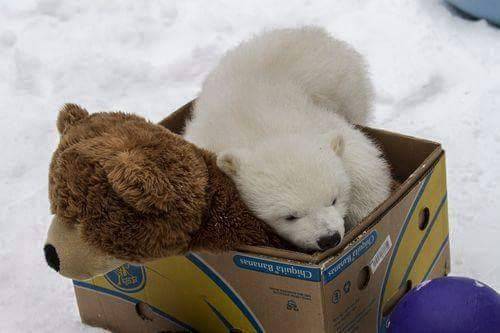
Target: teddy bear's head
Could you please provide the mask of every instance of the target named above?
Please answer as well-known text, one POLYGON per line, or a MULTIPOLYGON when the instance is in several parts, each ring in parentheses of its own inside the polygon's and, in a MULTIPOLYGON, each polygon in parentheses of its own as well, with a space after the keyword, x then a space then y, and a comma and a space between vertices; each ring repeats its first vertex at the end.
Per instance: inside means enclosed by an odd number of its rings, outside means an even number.
POLYGON ((44 251, 48 264, 62 275, 77 279, 84 279, 110 271, 126 261, 139 263, 187 251, 192 234, 198 229, 206 202, 205 193, 208 175, 203 159, 193 145, 162 127, 151 123, 138 116, 117 112, 106 112, 91 114, 76 105, 68 104, 59 113, 57 127, 61 135, 60 143, 53 156, 49 172, 49 194, 51 210, 54 215, 48 234, 44 251))

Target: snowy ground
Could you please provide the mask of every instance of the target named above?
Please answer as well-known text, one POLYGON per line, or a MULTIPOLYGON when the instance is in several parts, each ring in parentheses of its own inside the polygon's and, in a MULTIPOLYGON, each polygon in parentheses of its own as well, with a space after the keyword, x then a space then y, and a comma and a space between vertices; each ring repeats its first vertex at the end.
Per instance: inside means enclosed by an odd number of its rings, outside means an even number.
POLYGON ((500 223, 497 211, 500 205, 500 131, 500 31, 482 22, 470 22, 455 16, 439 1, 306 1, 168 1, 110 1, 74 2, 58 0, 37 1, 3 1, 0 5, 0 135, 3 150, 0 171, 1 188, 0 193, 0 331, 82 331, 91 329, 80 324, 70 281, 61 278, 47 267, 42 256, 42 246, 49 220, 47 192, 47 172, 49 159, 58 139, 55 127, 56 112, 63 102, 78 102, 92 111, 118 109, 138 113, 156 121, 195 96, 205 75, 225 51, 242 39, 263 28, 316 24, 325 26, 332 33, 356 46, 368 58, 377 90, 375 126, 441 141, 447 150, 453 273, 477 278, 500 290, 500 223))

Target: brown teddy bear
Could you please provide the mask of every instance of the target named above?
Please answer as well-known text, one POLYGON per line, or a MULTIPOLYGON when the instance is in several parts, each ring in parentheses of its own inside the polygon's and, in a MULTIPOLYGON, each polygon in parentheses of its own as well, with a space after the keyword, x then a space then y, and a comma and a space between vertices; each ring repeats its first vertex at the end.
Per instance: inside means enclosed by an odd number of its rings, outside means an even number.
POLYGON ((253 216, 240 198, 233 182, 217 168, 215 154, 196 147, 160 125, 153 124, 138 116, 119 112, 106 112, 90 114, 84 109, 74 104, 68 104, 59 113, 57 127, 61 135, 60 143, 52 158, 49 174, 49 195, 53 217, 44 251, 48 264, 62 275, 76 279, 85 279, 108 272, 126 262, 140 263, 173 255, 180 255, 192 250, 206 250, 214 252, 234 249, 241 245, 264 245, 278 247, 287 247, 286 243, 273 233, 267 225, 253 216))

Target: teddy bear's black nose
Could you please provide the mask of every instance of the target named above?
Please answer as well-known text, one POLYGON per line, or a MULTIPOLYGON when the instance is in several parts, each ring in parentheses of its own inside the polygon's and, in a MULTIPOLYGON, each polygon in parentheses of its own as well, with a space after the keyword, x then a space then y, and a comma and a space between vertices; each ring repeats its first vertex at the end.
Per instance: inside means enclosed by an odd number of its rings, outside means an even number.
POLYGON ((47 264, 56 271, 59 272, 60 266, 60 262, 55 247, 50 244, 46 244, 44 247, 44 251, 47 264))
POLYGON ((331 248, 339 244, 341 240, 341 235, 337 232, 336 232, 332 235, 324 236, 319 239, 318 241, 318 245, 322 251, 326 249, 331 248))

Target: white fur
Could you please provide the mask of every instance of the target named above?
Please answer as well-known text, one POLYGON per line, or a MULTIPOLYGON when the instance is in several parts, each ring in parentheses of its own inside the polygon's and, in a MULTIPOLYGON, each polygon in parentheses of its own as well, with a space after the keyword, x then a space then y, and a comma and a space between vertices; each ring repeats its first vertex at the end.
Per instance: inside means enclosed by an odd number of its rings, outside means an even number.
POLYGON ((218 166, 234 180, 244 200, 254 214, 269 224, 276 232, 303 249, 319 249, 318 240, 338 232, 342 238, 345 232, 344 219, 348 221, 349 227, 357 223, 388 196, 391 184, 389 169, 378 148, 348 122, 364 124, 370 114, 372 89, 362 57, 346 43, 333 39, 324 30, 317 28, 275 30, 262 34, 229 51, 207 78, 195 106, 192 120, 187 124, 185 136, 189 141, 218 153, 218 166), (298 218, 290 222, 286 217, 292 215, 298 218))

